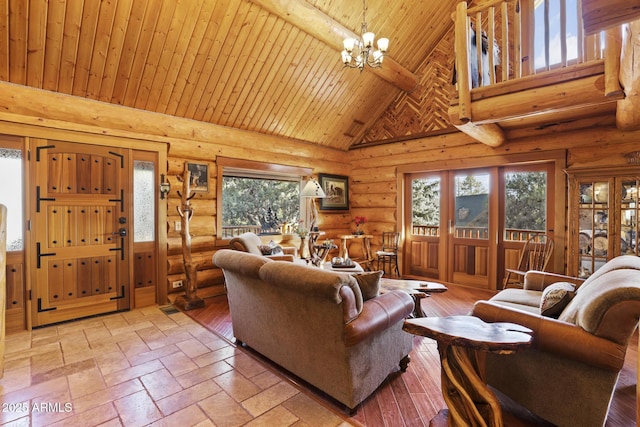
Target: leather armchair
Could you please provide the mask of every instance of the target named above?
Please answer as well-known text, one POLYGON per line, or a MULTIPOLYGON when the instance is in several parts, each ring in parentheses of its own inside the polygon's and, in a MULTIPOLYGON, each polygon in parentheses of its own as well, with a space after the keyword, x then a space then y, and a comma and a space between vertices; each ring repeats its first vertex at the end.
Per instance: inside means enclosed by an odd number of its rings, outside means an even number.
POLYGON ((233 238, 228 242, 231 249, 262 256, 266 256, 274 260, 293 261, 295 260, 296 253, 296 249, 291 247, 282 247, 284 254, 282 255, 263 255, 260 246, 265 244, 257 234, 251 232, 247 232, 233 238))
POLYGON ((486 379, 489 384, 510 398, 548 421, 560 426, 604 426, 619 373, 623 366, 627 347, 640 319, 640 257, 622 256, 611 260, 585 281, 573 277, 535 271, 526 272, 524 289, 511 289, 500 292, 489 301, 478 301, 474 306, 472 314, 488 322, 510 322, 520 324, 533 330, 534 349, 511 355, 486 355, 486 379), (578 284, 576 295, 562 312, 558 319, 543 316, 529 305, 518 308, 516 292, 526 292, 519 302, 541 293, 546 286, 560 281, 578 284))

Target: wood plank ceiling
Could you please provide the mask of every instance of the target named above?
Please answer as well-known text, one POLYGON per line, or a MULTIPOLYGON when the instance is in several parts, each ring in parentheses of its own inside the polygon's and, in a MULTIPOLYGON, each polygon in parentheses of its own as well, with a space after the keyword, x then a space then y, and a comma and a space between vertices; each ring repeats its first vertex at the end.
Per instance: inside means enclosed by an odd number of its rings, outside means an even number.
MULTIPOLYGON (((343 68, 340 58, 342 31, 359 33, 362 20, 362 2, 356 0, 0 0, 0 80, 28 86, 225 126, 296 139, 345 150, 356 144, 403 90, 393 83, 394 75, 383 78, 370 70, 360 71, 343 68)), ((458 0, 425 1, 421 0, 367 0, 367 20, 370 31, 390 39, 389 57, 394 61, 385 71, 395 73, 394 65, 412 75, 452 26, 451 14, 458 0)))

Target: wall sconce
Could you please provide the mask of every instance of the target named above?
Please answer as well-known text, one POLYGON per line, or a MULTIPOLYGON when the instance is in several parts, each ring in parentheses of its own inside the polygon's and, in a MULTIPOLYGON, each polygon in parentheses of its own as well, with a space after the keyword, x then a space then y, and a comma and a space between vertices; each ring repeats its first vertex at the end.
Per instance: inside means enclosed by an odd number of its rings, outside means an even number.
POLYGON ((164 199, 167 194, 169 193, 170 189, 170 183, 169 181, 165 181, 165 175, 161 173, 160 192, 160 199, 164 199))
POLYGON ((635 151, 625 154, 624 156, 629 164, 640 164, 640 151, 635 151))

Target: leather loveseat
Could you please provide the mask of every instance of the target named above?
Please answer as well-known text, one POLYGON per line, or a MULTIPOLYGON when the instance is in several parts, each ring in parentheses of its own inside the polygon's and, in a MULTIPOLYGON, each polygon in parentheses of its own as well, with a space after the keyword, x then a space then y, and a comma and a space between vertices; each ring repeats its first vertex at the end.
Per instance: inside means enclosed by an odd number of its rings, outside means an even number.
POLYGON ((640 315, 640 257, 625 255, 612 259, 584 281, 572 277, 530 270, 525 276, 523 289, 508 289, 501 291, 488 301, 477 301, 471 313, 487 322, 510 322, 523 325, 533 330, 533 349, 510 355, 487 354, 486 359, 486 379, 489 384, 510 398, 551 423, 563 427, 568 426, 583 427, 604 425, 619 373, 623 366, 628 343, 637 326, 640 315), (568 297, 563 300, 558 289, 570 289, 572 283, 576 286, 575 294, 568 292, 568 297), (556 318, 543 315, 541 309, 555 312, 556 318), (559 304, 555 310, 550 310, 554 304, 559 304))
POLYGON ((348 273, 333 272, 297 263, 278 261, 248 253, 221 249, 214 255, 213 262, 223 270, 234 335, 238 343, 246 345, 313 386, 337 400, 352 410, 378 387, 390 373, 405 368, 412 345, 412 336, 402 330, 403 321, 413 310, 413 301, 409 295, 400 291, 385 293, 364 301, 357 280, 348 273))

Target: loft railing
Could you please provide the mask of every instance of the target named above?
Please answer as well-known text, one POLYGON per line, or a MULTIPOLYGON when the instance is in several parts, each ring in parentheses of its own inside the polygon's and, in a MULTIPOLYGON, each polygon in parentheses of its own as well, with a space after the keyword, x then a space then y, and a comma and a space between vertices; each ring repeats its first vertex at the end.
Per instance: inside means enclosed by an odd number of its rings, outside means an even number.
MULTIPOLYGON (((458 90, 459 118, 461 122, 471 121, 471 93, 476 87, 488 86, 591 61, 606 59, 607 37, 602 33, 586 36, 583 32, 581 1, 575 0, 576 10, 567 10, 568 0, 553 1, 549 0, 489 0, 476 7, 467 9, 467 3, 463 1, 458 4, 454 17, 455 22, 456 82, 458 90), (536 66, 535 54, 536 27, 544 56, 543 65, 536 66), (559 14, 560 20, 560 28, 550 27, 551 18, 559 14), (567 30, 570 25, 577 33, 575 38, 567 39, 567 30), (553 61, 550 53, 560 51, 559 60, 553 61), (474 34, 484 35, 478 38, 474 34)), ((619 90, 616 72, 614 78, 615 90, 619 90)))
MULTIPOLYGON (((473 238, 488 239, 488 229, 485 227, 456 227, 454 230, 454 237, 459 238, 473 238)), ((535 235, 543 232, 539 230, 519 229, 505 229, 504 236, 504 241, 516 241, 525 242, 535 235)), ((436 237, 440 236, 440 226, 412 225, 412 235, 417 236, 436 237)))

